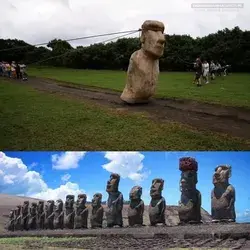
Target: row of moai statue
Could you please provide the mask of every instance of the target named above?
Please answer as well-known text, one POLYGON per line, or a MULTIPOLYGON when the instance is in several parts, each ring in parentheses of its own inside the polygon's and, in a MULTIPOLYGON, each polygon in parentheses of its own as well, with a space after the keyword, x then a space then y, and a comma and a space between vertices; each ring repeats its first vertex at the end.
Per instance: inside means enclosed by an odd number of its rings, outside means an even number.
MULTIPOLYGON (((30 209, 28 201, 24 202, 24 206, 18 206, 17 209, 11 211, 9 221, 7 227, 10 231, 18 230, 41 229, 80 229, 87 228, 89 212, 85 202, 87 198, 85 194, 79 194, 76 203, 73 195, 67 195, 64 210, 62 200, 57 200, 55 204, 53 200, 49 200, 45 205, 43 201, 39 201, 38 204, 32 203, 30 209)), ((180 224, 192 223, 197 224, 202 222, 201 213, 201 193, 196 189, 198 165, 197 161, 193 158, 189 157, 184 157, 179 160, 179 168, 181 172, 180 185, 181 196, 178 209, 179 214, 180 224)), ((211 194, 211 215, 214 222, 235 222, 236 217, 235 212, 235 191, 233 186, 228 182, 231 175, 231 167, 227 165, 221 165, 216 168, 213 177, 213 181, 214 187, 211 194)), ((107 223, 107 227, 112 227, 116 226, 123 227, 123 219, 122 215, 123 205, 123 196, 119 189, 120 176, 117 174, 111 174, 110 179, 107 183, 106 190, 108 194, 107 207, 105 212, 107 223)), ((153 226, 160 224, 166 225, 165 220, 165 215, 166 203, 162 193, 164 186, 164 180, 157 178, 152 181, 150 192, 151 199, 148 210, 150 225, 153 226)), ((129 226, 143 225, 144 203, 141 198, 142 194, 142 187, 136 186, 131 189, 129 196, 130 201, 128 209, 128 218, 129 226)), ((104 209, 102 205, 102 194, 98 193, 94 195, 91 203, 92 209, 90 218, 91 228, 101 228, 103 224, 104 209)))

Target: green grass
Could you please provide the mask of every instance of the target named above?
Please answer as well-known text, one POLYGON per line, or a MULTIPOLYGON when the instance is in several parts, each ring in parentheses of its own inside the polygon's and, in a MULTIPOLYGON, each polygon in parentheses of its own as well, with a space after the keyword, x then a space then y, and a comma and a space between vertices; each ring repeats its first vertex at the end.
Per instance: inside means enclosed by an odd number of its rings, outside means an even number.
POLYGON ((198 131, 186 126, 174 123, 157 123, 146 118, 141 114, 128 114, 120 111, 116 111, 75 100, 70 99, 66 99, 57 95, 44 93, 39 92, 30 87, 0 79, 0 149, 3 150, 241 150, 249 148, 250 142, 243 140, 208 132, 198 131))
MULTIPOLYGON (((174 98, 189 99, 231 106, 239 106, 250 107, 250 74, 232 74, 226 77, 219 77, 211 83, 201 88, 198 88, 192 84, 194 73, 166 72, 161 72, 157 89, 157 96, 162 97, 174 98)), ((126 72, 116 71, 79 70, 59 68, 31 68, 28 69, 28 74, 32 76, 45 77, 61 81, 72 82, 70 83, 80 84, 122 91, 124 87, 126 79, 126 72)))

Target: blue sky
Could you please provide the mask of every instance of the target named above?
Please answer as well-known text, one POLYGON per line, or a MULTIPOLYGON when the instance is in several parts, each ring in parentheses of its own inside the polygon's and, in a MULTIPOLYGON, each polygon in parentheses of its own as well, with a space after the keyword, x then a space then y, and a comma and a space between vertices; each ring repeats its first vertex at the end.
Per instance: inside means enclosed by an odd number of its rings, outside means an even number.
POLYGON ((69 190, 74 194, 84 191, 90 197, 96 192, 102 192, 104 201, 107 197, 105 190, 105 186, 111 172, 114 171, 121 174, 120 189, 126 200, 130 190, 133 186, 138 184, 143 187, 143 198, 146 204, 150 201, 149 191, 152 179, 157 177, 164 178, 165 184, 163 195, 169 205, 177 205, 180 196, 179 187, 180 172, 178 168, 178 161, 180 157, 186 156, 195 157, 199 164, 197 189, 202 193, 202 206, 210 213, 210 194, 213 187, 212 180, 213 173, 216 166, 222 164, 228 164, 232 166, 232 176, 229 181, 236 188, 236 211, 240 221, 250 221, 250 190, 249 186, 250 170, 249 166, 250 158, 250 152, 133 152, 132 154, 128 152, 82 152, 77 155, 72 155, 69 151, 67 158, 64 152, 4 152, 2 156, 5 160, 0 161, 0 171, 4 172, 6 179, 1 178, 0 172, 0 193, 5 193, 27 195, 43 198, 47 195, 56 196, 64 195, 69 190), (26 172, 20 172, 20 176, 13 177, 13 172, 17 173, 21 169, 26 172), (18 189, 13 187, 18 183, 22 183, 18 189), (12 168, 12 173, 8 172, 12 168), (9 165, 5 162, 10 162, 9 165))

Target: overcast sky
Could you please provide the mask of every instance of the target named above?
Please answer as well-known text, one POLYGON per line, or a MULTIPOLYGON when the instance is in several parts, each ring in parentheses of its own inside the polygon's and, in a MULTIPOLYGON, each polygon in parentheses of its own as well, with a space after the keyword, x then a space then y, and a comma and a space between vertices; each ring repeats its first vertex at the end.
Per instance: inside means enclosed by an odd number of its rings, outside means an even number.
MULTIPOLYGON (((124 1, 118 0, 17 0, 0 0, 0 38, 15 38, 24 40, 29 43, 33 44, 46 42, 54 38, 58 38, 65 39, 105 33, 139 29, 144 20, 151 19, 158 20, 164 22, 167 34, 189 34, 194 37, 199 36, 203 36, 224 28, 231 28, 238 26, 242 29, 250 30, 250 0, 197 0, 177 0, 173 1, 161 0, 128 0, 124 1), (191 3, 244 3, 244 7, 238 9, 229 9, 225 8, 219 9, 192 8, 191 3)), ((113 37, 104 37, 96 39, 91 39, 83 40, 72 43, 72 45, 85 45, 106 40, 113 37)))

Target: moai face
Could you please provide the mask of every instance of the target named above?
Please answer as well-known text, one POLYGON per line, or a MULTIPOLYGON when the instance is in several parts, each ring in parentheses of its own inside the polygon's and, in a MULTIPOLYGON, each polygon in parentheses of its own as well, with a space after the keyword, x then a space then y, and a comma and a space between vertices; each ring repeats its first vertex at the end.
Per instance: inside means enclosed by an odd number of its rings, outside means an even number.
POLYGON ((30 213, 33 217, 34 216, 36 215, 37 208, 37 204, 35 203, 33 203, 31 204, 30 213))
POLYGON ((29 201, 24 201, 22 209, 22 213, 24 214, 28 214, 29 210, 29 201))
POLYGON ((73 209, 75 197, 74 195, 68 195, 66 196, 65 207, 67 209, 73 209))
POLYGON ((92 207, 100 207, 101 206, 102 198, 102 194, 101 193, 97 193, 95 194, 94 195, 92 201, 92 207))
POLYGON ((43 213, 44 209, 44 202, 43 201, 39 201, 38 204, 37 211, 39 214, 43 213))
POLYGON ((165 37, 163 33, 165 28, 163 23, 161 22, 148 20, 143 23, 142 27, 142 31, 141 38, 142 48, 145 52, 151 56, 156 59, 160 58, 163 54, 164 53, 165 37))
POLYGON ((197 178, 197 172, 195 171, 184 171, 186 172, 182 172, 181 176, 180 185, 180 191, 183 193, 193 191, 195 188, 196 190, 197 178))
POLYGON ((142 191, 142 187, 138 186, 134 186, 131 190, 129 194, 130 199, 131 201, 134 200, 139 200, 141 199, 142 191))
POLYGON ((217 167, 216 166, 215 171, 213 177, 213 183, 216 187, 216 185, 224 184, 228 184, 229 180, 229 179, 231 176, 231 166, 225 165, 221 165, 217 167))
POLYGON ((86 203, 87 198, 86 194, 79 194, 78 196, 77 203, 77 207, 82 208, 84 208, 86 203))
POLYGON ((111 192, 118 192, 118 188, 120 179, 120 176, 117 174, 112 174, 110 175, 110 179, 107 183, 106 190, 108 193, 111 192))
POLYGON ((162 192, 164 185, 164 180, 162 179, 157 179, 159 178, 155 179, 152 182, 151 188, 150 191, 150 195, 152 199, 154 199, 161 198, 162 196, 162 192))
POLYGON ((56 202, 55 207, 55 211, 59 212, 63 210, 63 201, 60 199, 59 198, 56 202))
POLYGON ((48 200, 46 203, 45 208, 45 212, 51 214, 53 212, 54 206, 54 201, 52 200, 48 200))

